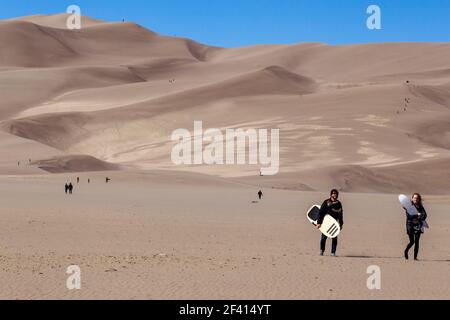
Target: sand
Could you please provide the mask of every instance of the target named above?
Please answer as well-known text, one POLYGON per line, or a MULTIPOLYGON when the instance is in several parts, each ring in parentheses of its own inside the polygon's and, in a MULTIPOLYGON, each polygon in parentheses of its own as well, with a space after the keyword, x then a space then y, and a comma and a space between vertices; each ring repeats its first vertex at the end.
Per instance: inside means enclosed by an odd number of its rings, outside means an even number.
POLYGON ((0 298, 11 299, 373 299, 448 299, 450 179, 450 43, 395 43, 335 46, 319 43, 303 43, 292 45, 267 45, 227 49, 201 44, 189 39, 164 36, 130 22, 109 22, 83 17, 83 29, 74 31, 63 28, 67 15, 40 15, 0 21, 0 191, 3 199, 0 208, 0 298), (202 120, 205 128, 245 128, 280 129, 280 174, 260 178, 258 165, 220 166, 175 166, 169 157, 174 143, 169 140, 173 130, 184 128, 192 131, 195 121, 202 120), (339 242, 339 258, 318 257, 319 234, 307 221, 304 214, 311 205, 322 201, 333 187, 341 190, 347 222, 339 242), (398 193, 422 192, 429 212, 431 229, 423 236, 420 262, 404 261, 402 254, 407 241, 403 213, 396 200, 398 193), (72 263, 82 267, 82 290, 67 290, 65 269, 72 263), (382 290, 367 290, 367 267, 378 264, 382 271, 382 290), (64 183, 75 182, 75 193, 71 196, 64 195, 64 183), (264 190, 265 200, 252 204, 259 189, 264 190), (109 185, 104 183, 107 176, 113 179, 109 185))
POLYGON ((419 262, 405 261, 401 255, 407 240, 404 223, 404 214, 397 204, 395 195, 363 194, 341 194, 345 211, 345 226, 339 240, 338 257, 323 256, 318 255, 320 233, 309 224, 304 214, 310 204, 320 202, 326 194, 267 189, 262 201, 256 204, 256 189, 237 183, 197 175, 161 172, 128 174, 107 172, 90 174, 91 184, 87 184, 87 174, 83 174, 72 196, 65 196, 62 186, 71 177, 58 175, 32 178, 0 178, 0 189, 3 196, 0 236, 2 298, 9 299, 448 299, 448 275, 450 268, 448 249, 449 204, 426 202, 431 228, 423 236, 419 262), (66 268, 73 263, 81 268, 81 289, 72 291, 66 288, 66 268), (382 274, 381 290, 367 290, 367 268, 372 265, 380 266, 382 274), (103 180, 106 173, 113 179, 107 186, 103 180))

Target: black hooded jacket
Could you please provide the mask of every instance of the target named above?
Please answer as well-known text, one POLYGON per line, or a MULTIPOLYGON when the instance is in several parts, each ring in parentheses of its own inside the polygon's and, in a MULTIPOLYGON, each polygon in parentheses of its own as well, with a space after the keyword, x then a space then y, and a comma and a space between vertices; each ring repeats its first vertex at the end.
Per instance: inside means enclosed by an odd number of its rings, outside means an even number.
POLYGON ((341 227, 342 227, 344 223, 343 218, 343 208, 341 203, 338 199, 334 202, 330 199, 326 199, 321 206, 319 216, 318 224, 322 224, 325 216, 328 215, 332 216, 334 219, 338 221, 341 227))
POLYGON ((419 231, 423 224, 423 223, 427 218, 427 213, 425 209, 422 204, 418 204, 420 205, 414 205, 420 214, 421 215, 413 215, 413 216, 406 213, 406 224, 407 232, 409 233, 414 232, 414 227, 416 227, 416 231, 419 231))

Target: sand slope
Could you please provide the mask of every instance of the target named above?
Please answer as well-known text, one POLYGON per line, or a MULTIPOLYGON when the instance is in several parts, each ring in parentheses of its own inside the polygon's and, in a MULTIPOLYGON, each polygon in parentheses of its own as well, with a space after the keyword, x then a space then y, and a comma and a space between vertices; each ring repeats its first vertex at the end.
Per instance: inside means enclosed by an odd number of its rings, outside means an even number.
MULTIPOLYGON (((308 190, 325 190, 335 183, 350 191, 397 192, 412 184, 417 191, 442 194, 450 187, 450 179, 438 179, 446 175, 449 157, 450 45, 445 43, 397 43, 337 46, 315 43, 291 45, 272 45, 227 49, 208 46, 186 39, 162 36, 131 22, 110 23, 84 17, 82 30, 64 30, 65 15, 21 17, 0 22, 0 90, 3 98, 0 104, 0 126, 3 131, 58 150, 67 155, 83 155, 130 168, 187 170, 225 177, 241 178, 254 176, 260 169, 256 166, 212 167, 174 167, 170 159, 171 144, 169 137, 174 130, 180 128, 192 129, 193 121, 201 119, 206 127, 224 128, 233 127, 279 128, 281 132, 281 174, 277 177, 267 178, 265 182, 251 177, 252 183, 262 183, 284 188, 299 186, 308 190)), ((88 161, 75 167, 90 169, 88 161)))

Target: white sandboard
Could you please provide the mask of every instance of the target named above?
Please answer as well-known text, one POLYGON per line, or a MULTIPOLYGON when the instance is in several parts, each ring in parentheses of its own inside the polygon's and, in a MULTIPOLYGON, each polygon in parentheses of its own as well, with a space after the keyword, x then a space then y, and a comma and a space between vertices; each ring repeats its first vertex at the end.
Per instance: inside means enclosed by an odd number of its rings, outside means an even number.
POLYGON ((416 215, 420 215, 420 214, 417 209, 413 204, 411 201, 411 199, 405 195, 400 195, 399 197, 399 201, 403 208, 405 208, 408 214, 412 216, 416 215))
MULTIPOLYGON (((329 238, 336 238, 339 234, 341 230, 339 223, 332 217, 330 215, 326 215, 324 218, 323 222, 320 229, 319 229, 323 234, 329 238)), ((308 210, 307 215, 307 219, 315 226, 317 226, 317 222, 319 217, 318 214, 320 210, 320 206, 318 205, 314 205, 308 210)))

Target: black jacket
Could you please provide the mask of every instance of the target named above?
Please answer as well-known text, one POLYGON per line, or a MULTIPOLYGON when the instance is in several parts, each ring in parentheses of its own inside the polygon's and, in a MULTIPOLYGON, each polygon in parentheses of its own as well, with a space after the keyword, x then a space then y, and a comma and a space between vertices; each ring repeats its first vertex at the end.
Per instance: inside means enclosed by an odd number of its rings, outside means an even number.
POLYGON ((332 199, 328 199, 323 202, 323 203, 320 210, 318 224, 322 224, 325 216, 328 215, 332 216, 334 219, 338 221, 341 227, 342 227, 344 223, 343 218, 343 208, 341 203, 338 199, 336 202, 332 202, 332 199))
POLYGON ((407 213, 406 214, 406 221, 407 233, 411 233, 415 231, 419 231, 422 227, 423 223, 427 218, 427 213, 425 209, 422 204, 418 204, 420 205, 415 206, 418 211, 421 214, 412 216, 407 213), (413 228, 416 227, 415 229, 413 228))

